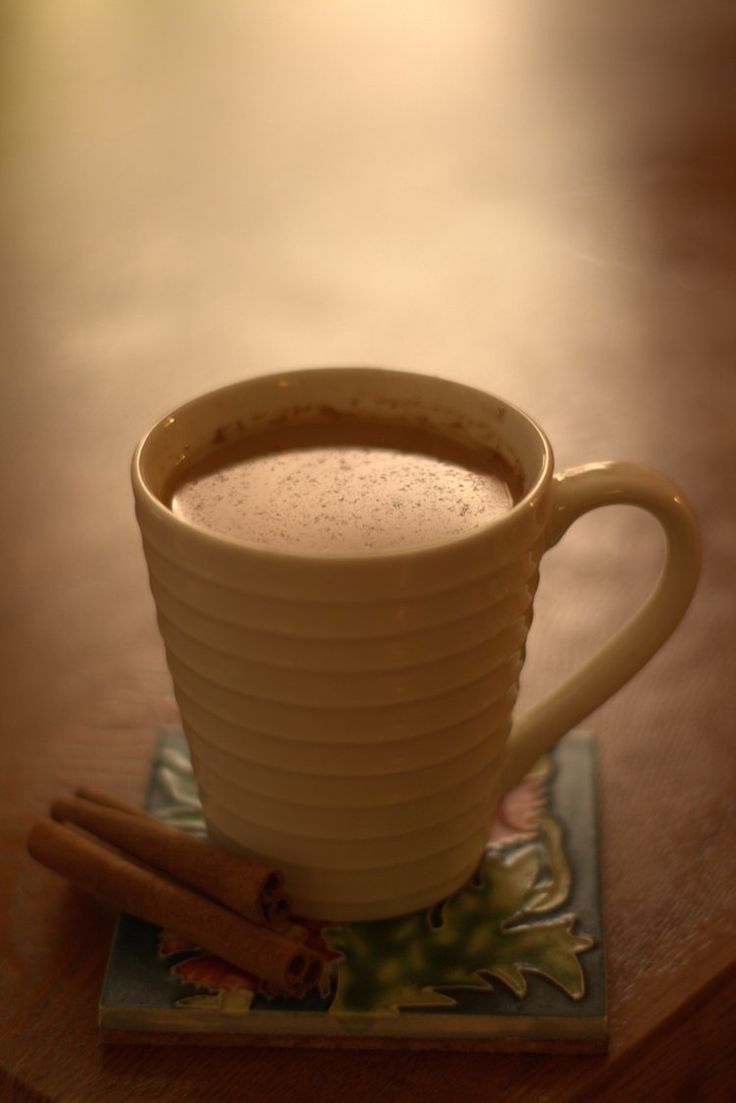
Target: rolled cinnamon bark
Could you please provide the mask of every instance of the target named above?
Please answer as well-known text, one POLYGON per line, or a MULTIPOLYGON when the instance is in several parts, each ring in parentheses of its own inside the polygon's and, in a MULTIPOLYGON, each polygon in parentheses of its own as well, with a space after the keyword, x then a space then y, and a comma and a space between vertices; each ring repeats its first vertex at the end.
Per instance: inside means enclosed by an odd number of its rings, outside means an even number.
POLYGON ((101 806, 114 809, 131 815, 144 816, 149 815, 142 808, 134 804, 90 787, 80 787, 75 790, 75 796, 101 806))
POLYGON ((58 821, 76 824, 134 857, 205 893, 254 922, 283 929, 288 921, 289 903, 281 889, 283 876, 270 866, 255 862, 194 838, 136 809, 134 814, 78 796, 60 798, 51 805, 51 817, 58 821))
POLYGON ((320 981, 325 965, 324 959, 309 947, 250 921, 157 871, 140 866, 72 827, 44 819, 33 828, 28 841, 28 850, 35 859, 73 882, 79 887, 119 909, 148 922, 173 929, 194 943, 245 970, 279 991, 291 996, 301 996, 320 981))

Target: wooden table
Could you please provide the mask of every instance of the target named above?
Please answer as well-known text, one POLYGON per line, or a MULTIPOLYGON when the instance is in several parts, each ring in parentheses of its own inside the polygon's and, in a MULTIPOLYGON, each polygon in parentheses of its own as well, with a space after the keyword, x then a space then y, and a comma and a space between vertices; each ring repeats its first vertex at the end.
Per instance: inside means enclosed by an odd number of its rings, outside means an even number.
MULTIPOLYGON (((75 1101, 289 1099, 703 1100, 724 1100, 734 1066, 734 461, 736 22, 731 4, 483 3, 129 3, 26 4, 18 0, 3 8, 2 373, 3 525, 0 1018, 1 1098, 75 1101), (645 670, 589 721, 600 742, 611 1041, 607 1058, 100 1046, 95 1007, 114 916, 26 857, 24 835, 52 798, 82 781, 140 800, 156 726, 176 717, 132 513, 127 467, 134 440, 167 407, 214 385, 289 365, 376 363, 447 375, 495 391, 536 415, 551 436, 560 467, 603 458, 639 459, 679 480, 700 515, 706 549, 703 582, 683 626, 645 670)), ((546 561, 523 691, 528 700, 550 687, 632 611, 657 575, 661 546, 655 523, 633 510, 605 510, 583 520, 546 561)))

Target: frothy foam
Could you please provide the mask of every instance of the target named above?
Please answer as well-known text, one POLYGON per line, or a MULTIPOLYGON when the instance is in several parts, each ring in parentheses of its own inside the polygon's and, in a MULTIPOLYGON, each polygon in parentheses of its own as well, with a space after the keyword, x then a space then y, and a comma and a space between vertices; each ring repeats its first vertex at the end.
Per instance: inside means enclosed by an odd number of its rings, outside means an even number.
POLYGON ((497 456, 481 458, 470 450, 458 458, 456 446, 451 456, 381 444, 319 443, 242 455, 232 448, 191 469, 172 491, 169 506, 181 518, 231 538, 283 552, 356 554, 407 549, 466 535, 498 518, 513 506, 514 500, 509 479, 497 456))

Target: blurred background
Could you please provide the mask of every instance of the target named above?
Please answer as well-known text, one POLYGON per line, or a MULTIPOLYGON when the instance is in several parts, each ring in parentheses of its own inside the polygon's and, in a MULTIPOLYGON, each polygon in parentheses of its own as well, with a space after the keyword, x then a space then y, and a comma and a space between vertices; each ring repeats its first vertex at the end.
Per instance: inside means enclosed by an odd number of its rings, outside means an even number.
MULTIPOLYGON (((37 683, 39 654, 57 682, 52 709, 56 721, 99 696, 101 714, 143 692, 169 695, 131 509, 127 466, 134 443, 154 418, 199 391, 252 374, 303 365, 376 364, 445 375, 495 391, 537 417, 552 439, 559 467, 604 458, 636 459, 661 467, 698 496, 695 507, 714 516, 708 534, 711 579, 726 579, 736 535, 732 513, 718 508, 733 455, 736 215, 736 8, 729 2, 536 0, 216 0, 67 0, 59 4, 5 0, 0 11, 2 148, 0 296, 5 577, 10 595, 32 592, 37 600, 7 598, 4 661, 27 709, 37 683)), ((556 642, 539 660, 533 635, 528 679, 541 691, 588 651, 600 626, 619 621, 639 600, 659 567, 659 534, 648 518, 613 510, 586 520, 548 560, 538 613, 556 642), (636 553, 636 565, 622 569, 622 548, 636 553)), ((727 616, 722 600, 708 615, 727 616)))
MULTIPOLYGON (((158 725, 177 718, 135 522, 128 474, 133 445, 157 417, 201 391, 248 376, 303 365, 374 364, 448 376, 497 393, 536 417, 553 442, 559 468, 602 459, 640 460, 668 472, 692 498, 705 538, 704 578, 684 623, 642 673, 587 721, 600 750, 612 1057, 636 1050, 647 1076, 621 1079, 624 1098, 635 1081, 662 1099, 660 1075, 679 1061, 685 1099, 721 1099, 727 1085, 726 1010, 663 1021, 734 960, 733 750, 736 510, 736 3, 725 0, 1 0, 0 15, 0 693, 2 712, 0 932, 0 1031, 25 1052, 19 1065, 47 1098, 67 1075, 69 1099, 157 1091, 176 1068, 180 1088, 205 1099, 213 1084, 288 1082, 290 1092, 311 1084, 322 1055, 210 1055, 102 1053, 93 1025, 108 920, 27 860, 25 833, 53 797, 81 782, 139 801, 158 725), (659 1022, 667 1060, 651 1066, 639 1043, 659 1022), (26 1008, 34 1029, 25 1044, 9 1018, 26 1008)), ((635 609, 660 569, 663 542, 655 521, 630 508, 585 516, 544 560, 521 702, 552 687, 635 609)), ((553 1092, 566 1058, 532 1061, 439 1055, 331 1055, 327 1079, 339 1094, 373 1098, 390 1082, 428 1099, 466 1085, 526 1097, 553 1092)), ((583 1098, 582 1066, 574 1059, 563 1098, 583 1098)))

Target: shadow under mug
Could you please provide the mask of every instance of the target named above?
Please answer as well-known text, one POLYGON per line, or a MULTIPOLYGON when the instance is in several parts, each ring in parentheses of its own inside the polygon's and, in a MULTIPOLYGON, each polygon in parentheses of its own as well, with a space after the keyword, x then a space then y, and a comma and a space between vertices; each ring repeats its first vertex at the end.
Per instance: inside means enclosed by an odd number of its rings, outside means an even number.
POLYGON ((663 474, 632 463, 594 463, 554 475, 552 449, 543 432, 526 414, 492 395, 446 379, 374 368, 326 368, 256 377, 203 395, 166 415, 146 434, 135 452, 132 471, 136 510, 162 635, 211 839, 282 869, 296 914, 334 920, 378 919, 428 906, 455 890, 472 874, 484 850, 498 801, 560 737, 616 691, 655 653, 679 622, 691 599, 700 570, 700 543, 692 512, 680 491, 663 474), (277 551, 224 537, 180 518, 164 502, 173 472, 188 456, 272 423, 316 421, 337 417, 375 418, 401 426, 428 424, 450 438, 494 449, 522 474, 524 494, 513 508, 471 534, 400 551, 321 555, 277 551), (580 514, 611 503, 641 506, 658 518, 668 542, 664 570, 652 595, 630 622, 561 686, 519 719, 512 717, 541 558, 580 514))

